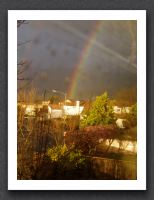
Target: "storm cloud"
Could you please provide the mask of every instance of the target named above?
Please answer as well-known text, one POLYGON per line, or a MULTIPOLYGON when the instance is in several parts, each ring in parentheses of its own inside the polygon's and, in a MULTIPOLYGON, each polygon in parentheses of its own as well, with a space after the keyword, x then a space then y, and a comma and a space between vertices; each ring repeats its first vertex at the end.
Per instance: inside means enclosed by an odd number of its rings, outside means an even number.
MULTIPOLYGON (((95 28, 98 21, 49 21, 40 21, 28 21, 28 23, 22 25, 18 30, 18 43, 29 41, 25 44, 18 47, 18 61, 23 59, 28 60, 31 64, 25 74, 33 81, 33 87, 36 87, 41 95, 44 90, 51 91, 55 89, 65 92, 67 92, 72 80, 72 76, 81 58, 82 54, 91 34, 95 28)), ((89 98, 98 95, 107 90, 112 96, 121 89, 136 86, 137 60, 136 44, 137 38, 136 37, 137 30, 136 21, 109 21, 102 21, 102 25, 91 46, 83 66, 78 76, 78 83, 75 94, 70 98, 81 99, 89 98)))

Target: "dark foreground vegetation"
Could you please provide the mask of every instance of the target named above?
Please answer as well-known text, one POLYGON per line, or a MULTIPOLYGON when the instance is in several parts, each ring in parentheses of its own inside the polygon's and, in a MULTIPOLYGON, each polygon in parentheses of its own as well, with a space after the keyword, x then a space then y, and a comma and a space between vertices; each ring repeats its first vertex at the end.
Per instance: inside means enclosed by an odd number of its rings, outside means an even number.
MULTIPOLYGON (((84 129, 78 130, 72 130, 72 123, 69 131, 69 126, 65 120, 51 120, 47 121, 42 119, 41 121, 36 118, 34 119, 23 119, 23 127, 18 127, 18 179, 87 179, 115 179, 115 177, 110 174, 102 172, 98 175, 98 169, 96 170, 98 163, 96 164, 93 163, 93 157, 106 158, 106 163, 108 159, 113 159, 113 163, 114 165, 116 160, 122 160, 128 162, 132 162, 133 168, 136 161, 136 154, 126 153, 124 147, 120 141, 127 139, 135 141, 135 134, 131 130, 129 137, 125 132, 120 130, 112 125, 104 126, 88 127, 84 129), (114 140, 119 140, 119 148, 114 148, 111 146, 114 140), (108 145, 106 145, 105 141, 108 141, 108 145)), ((120 169, 126 163, 121 163, 120 169)), ((120 177, 121 180, 126 178, 120 177)))

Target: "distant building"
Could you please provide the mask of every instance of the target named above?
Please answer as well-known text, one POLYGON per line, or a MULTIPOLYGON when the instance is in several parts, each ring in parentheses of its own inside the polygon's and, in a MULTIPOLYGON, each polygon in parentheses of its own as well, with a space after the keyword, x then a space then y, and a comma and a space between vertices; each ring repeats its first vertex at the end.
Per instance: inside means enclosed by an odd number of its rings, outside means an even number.
POLYGON ((65 105, 61 108, 63 109, 54 109, 50 106, 48 106, 51 119, 52 118, 61 118, 65 116, 69 116, 80 115, 82 112, 84 108, 83 106, 80 106, 80 102, 78 101, 76 101, 76 106, 69 106, 65 105))
POLYGON ((127 120, 126 119, 122 119, 118 118, 116 121, 116 126, 117 124, 118 128, 124 129, 125 128, 124 124, 127 120))
POLYGON ((117 114, 121 114, 122 110, 121 108, 117 106, 113 106, 113 112, 117 114))
MULTIPOLYGON (((121 113, 122 114, 129 114, 131 111, 131 107, 125 107, 113 106, 113 111, 116 115, 117 113, 118 118, 120 115, 122 117, 121 113)), ((122 129, 126 128, 128 123, 127 119, 120 118, 119 117, 116 121, 117 128, 118 127, 122 129)))
POLYGON ((42 105, 44 106, 48 106, 50 103, 50 101, 42 101, 42 105))
POLYGON ((130 113, 131 109, 131 107, 125 107, 123 108, 125 113, 130 113))
MULTIPOLYGON (((56 104, 50 104, 50 101, 43 101, 39 103, 29 104, 27 104, 23 102, 18 102, 18 104, 16 105, 20 106, 25 109, 25 115, 30 116, 35 116, 36 114, 37 113, 35 112, 40 113, 41 116, 46 116, 45 118, 49 119, 52 118, 61 118, 65 116, 69 116, 80 115, 81 119, 82 118, 81 114, 82 114, 84 107, 85 103, 78 101, 66 100, 66 104, 62 103, 56 104)), ((121 114, 130 113, 131 109, 131 107, 125 107, 113 106, 113 112, 116 114, 121 114)), ((119 120, 118 125, 122 127, 119 123, 121 123, 119 120)))
POLYGON ((63 117, 63 113, 62 109, 52 109, 49 105, 48 107, 49 115, 48 113, 50 119, 51 118, 62 118, 63 117))
POLYGON ((113 112, 116 114, 129 113, 130 113, 131 109, 131 107, 125 107, 113 106, 113 112))
POLYGON ((35 104, 31 104, 33 105, 27 105, 25 109, 25 115, 31 116, 35 116, 35 112, 36 108, 35 109, 35 104))
POLYGON ((36 110, 40 115, 41 116, 46 118, 44 119, 57 118, 61 118, 65 116, 68 116, 81 115, 82 112, 84 108, 84 106, 80 106, 80 101, 73 102, 71 101, 68 102, 68 99, 67 102, 67 103, 71 103, 73 105, 64 105, 58 104, 50 105, 50 101, 42 101, 42 103, 37 104, 37 103, 32 104, 28 104, 21 102, 23 103, 18 103, 18 106, 20 106, 26 110, 24 111, 26 116, 33 117, 36 115, 36 110))
POLYGON ((84 108, 84 106, 80 106, 80 101, 76 101, 76 106, 64 106, 66 105, 63 106, 64 114, 65 115, 80 115, 82 112, 84 108))

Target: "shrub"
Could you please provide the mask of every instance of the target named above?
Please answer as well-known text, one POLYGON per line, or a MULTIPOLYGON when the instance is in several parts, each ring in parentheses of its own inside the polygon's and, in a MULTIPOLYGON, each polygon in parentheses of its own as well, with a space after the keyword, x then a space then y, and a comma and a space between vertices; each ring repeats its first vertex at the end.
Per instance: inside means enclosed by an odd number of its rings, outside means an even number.
POLYGON ((82 151, 74 148, 73 144, 69 149, 66 145, 58 145, 48 150, 47 153, 48 158, 51 160, 52 166, 51 170, 53 175, 52 175, 51 179, 82 179, 86 178, 90 176, 87 171, 90 167, 90 162, 87 158, 82 155, 82 151))
POLYGON ((59 145, 52 148, 47 151, 47 154, 50 158, 53 163, 56 162, 64 167, 69 168, 75 167, 80 168, 80 165, 84 164, 85 159, 82 155, 82 154, 81 150, 75 149, 73 145, 71 148, 66 148, 68 147, 64 144, 65 145, 59 145))
POLYGON ((120 136, 120 132, 118 128, 114 125, 106 125, 104 126, 101 125, 97 126, 90 126, 78 131, 68 132, 67 132, 65 140, 67 145, 70 146, 73 144, 75 148, 80 150, 86 155, 94 154, 96 150, 97 145, 100 143, 100 140, 106 142, 104 141, 108 140, 110 145, 111 145, 115 138, 119 138, 120 136))

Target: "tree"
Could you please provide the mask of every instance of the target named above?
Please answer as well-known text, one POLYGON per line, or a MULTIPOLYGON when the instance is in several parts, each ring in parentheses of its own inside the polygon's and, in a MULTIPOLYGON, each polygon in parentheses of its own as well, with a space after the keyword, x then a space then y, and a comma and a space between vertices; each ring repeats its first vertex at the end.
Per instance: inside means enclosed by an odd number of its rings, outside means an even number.
POLYGON ((97 96, 95 101, 93 102, 92 106, 89 111, 89 113, 83 120, 81 125, 84 126, 93 125, 91 126, 95 125, 104 124, 102 125, 111 124, 115 122, 114 112, 113 114, 113 108, 110 100, 109 100, 107 92, 106 92, 100 96, 97 96))
MULTIPOLYGON (((30 66, 31 62, 27 61, 29 60, 22 59, 20 60, 18 60, 17 63, 17 81, 19 81, 18 84, 18 91, 22 90, 21 89, 25 88, 25 86, 28 86, 30 82, 30 79, 26 77, 25 78, 25 73, 28 69, 30 66)), ((24 20, 17 20, 17 29, 19 30, 22 25, 27 24, 28 24, 28 22, 24 20)), ((19 49, 22 45, 26 45, 25 44, 30 42, 30 40, 26 41, 19 42, 18 40, 17 46, 18 51, 19 49)))
POLYGON ((129 121, 132 127, 136 126, 137 124, 137 103, 131 106, 131 110, 128 117, 129 119, 129 121))
POLYGON ((54 95, 50 97, 50 103, 52 104, 56 103, 55 104, 60 102, 61 100, 62 99, 58 96, 54 95))

